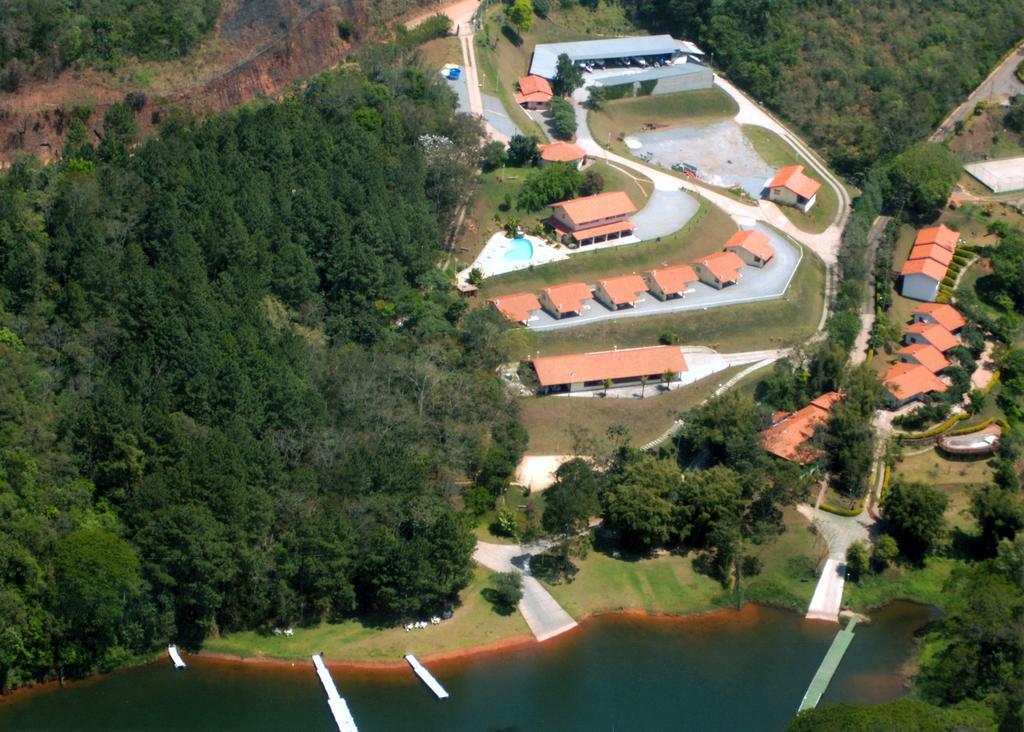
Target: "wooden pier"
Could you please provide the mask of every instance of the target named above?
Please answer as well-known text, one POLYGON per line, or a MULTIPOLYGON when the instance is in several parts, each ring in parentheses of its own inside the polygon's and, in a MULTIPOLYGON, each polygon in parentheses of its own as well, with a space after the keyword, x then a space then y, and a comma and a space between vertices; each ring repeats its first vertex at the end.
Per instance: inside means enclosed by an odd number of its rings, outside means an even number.
POLYGON ((416 674, 435 694, 440 699, 446 699, 450 696, 447 692, 432 675, 418 660, 414 655, 409 654, 404 657, 416 674))
POLYGON ((174 669, 182 669, 186 668, 186 664, 180 655, 175 644, 168 645, 168 653, 174 665, 174 669))
POLYGON ((829 685, 854 637, 853 631, 857 622, 857 618, 851 618, 846 627, 837 634, 812 680, 798 708, 798 712, 815 708, 829 685))
POLYGON ((315 653, 312 658, 318 676, 326 692, 329 708, 340 732, 358 732, 356 724, 345 701, 340 695, 326 666, 321 655, 315 653))

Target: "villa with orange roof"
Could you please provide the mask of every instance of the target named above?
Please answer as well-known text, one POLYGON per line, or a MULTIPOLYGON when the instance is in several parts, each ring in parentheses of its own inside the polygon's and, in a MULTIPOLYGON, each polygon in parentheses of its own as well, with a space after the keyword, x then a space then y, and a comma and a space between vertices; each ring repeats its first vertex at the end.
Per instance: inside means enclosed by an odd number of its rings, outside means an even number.
POLYGON ((925 343, 933 346, 941 352, 945 353, 960 344, 959 338, 939 324, 925 323, 915 323, 908 326, 904 334, 904 341, 906 345, 917 343, 925 343))
POLYGON ((691 284, 698 281, 699 277, 691 266, 687 265, 674 266, 651 270, 645 273, 645 278, 648 284, 648 290, 660 300, 665 300, 683 297, 691 284))
POLYGON ((960 237, 958 232, 943 224, 938 226, 930 227, 919 230, 916 236, 914 244, 915 247, 930 244, 936 244, 946 249, 952 253, 956 250, 960 237))
POLYGON ((942 393, 947 390, 948 386, 926 367, 922 365, 910 363, 896 363, 882 376, 882 382, 889 395, 891 406, 898 408, 922 398, 931 393, 942 393))
POLYGON ((901 294, 906 297, 927 302, 934 302, 938 294, 939 287, 947 271, 947 266, 929 257, 907 260, 900 273, 902 277, 901 294))
POLYGON ((533 293, 525 292, 519 292, 488 299, 504 317, 515 323, 525 325, 534 317, 533 312, 541 309, 541 303, 533 293))
POLYGON ((550 164, 558 162, 572 164, 578 169, 586 165, 588 158, 585 150, 575 143, 563 141, 557 141, 552 143, 539 146, 540 162, 540 168, 550 164))
POLYGON ((768 195, 769 200, 781 204, 795 207, 805 213, 811 209, 816 201, 816 196, 821 184, 804 173, 804 165, 795 164, 780 169, 767 185, 768 195))
POLYGON ((638 299, 639 294, 647 291, 647 284, 641 276, 634 273, 599 280, 594 291, 595 298, 611 310, 616 310, 634 307, 638 299))
POLYGON ((742 258, 746 264, 758 267, 764 267, 776 254, 771 246, 769 237, 761 231, 755 230, 737 231, 724 245, 723 250, 733 252, 742 258))
POLYGON ((933 373, 938 373, 950 366, 950 361, 935 347, 926 343, 913 343, 898 350, 896 354, 901 362, 906 363, 919 364, 926 367, 933 373))
POLYGON ((693 263, 693 267, 701 282, 718 289, 734 284, 742 277, 740 270, 745 264, 744 260, 733 251, 723 251, 709 255, 693 263))
POLYGON ((588 286, 581 282, 571 282, 548 287, 543 290, 540 296, 540 302, 544 310, 554 317, 559 319, 565 317, 580 315, 583 311, 583 302, 593 296, 588 286))
POLYGON ((927 303, 917 307, 912 313, 913 323, 936 323, 942 326, 952 333, 956 333, 965 326, 967 321, 959 311, 951 305, 938 303, 927 303))
POLYGON ((655 346, 609 351, 540 357, 533 359, 532 364, 537 376, 543 393, 563 393, 602 389, 606 379, 616 386, 639 385, 643 379, 653 382, 660 382, 666 373, 681 374, 689 369, 679 346, 655 346))
POLYGON ((829 419, 833 405, 843 398, 839 392, 832 391, 819 396, 808 405, 794 413, 782 412, 776 414, 772 426, 762 433, 763 443, 766 450, 779 457, 802 465, 814 461, 819 451, 807 443, 814 435, 818 428, 829 419))
POLYGON ((529 75, 520 78, 518 82, 519 92, 515 94, 515 101, 526 109, 543 109, 547 107, 554 95, 551 87, 548 81, 542 77, 534 75, 529 75))
POLYGON ((636 225, 626 217, 638 210, 629 197, 624 191, 611 191, 581 198, 573 199, 552 204, 552 215, 548 222, 563 236, 563 240, 574 239, 581 247, 616 240, 632 235, 636 225))

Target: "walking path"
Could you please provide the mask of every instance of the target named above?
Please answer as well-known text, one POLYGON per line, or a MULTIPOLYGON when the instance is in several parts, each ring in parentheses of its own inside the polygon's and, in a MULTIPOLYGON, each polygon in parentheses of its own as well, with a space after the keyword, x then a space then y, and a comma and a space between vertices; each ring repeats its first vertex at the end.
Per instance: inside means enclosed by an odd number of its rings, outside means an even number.
POLYGON ((518 607, 535 637, 539 642, 563 633, 576 627, 577 623, 557 602, 543 586, 529 572, 529 557, 542 553, 554 545, 553 541, 544 540, 527 545, 502 545, 478 541, 473 557, 477 562, 496 572, 508 572, 515 571, 523 574, 523 597, 520 601, 518 607))
MULTIPOLYGON (((873 327, 875 315, 875 298, 874 285, 866 289, 861 315, 861 327, 856 339, 851 356, 852 365, 857 366, 866 360, 871 331, 873 327)), ((886 227, 892 218, 888 216, 878 216, 873 223, 869 233, 869 247, 866 255, 867 261, 874 262, 878 246, 886 227)))

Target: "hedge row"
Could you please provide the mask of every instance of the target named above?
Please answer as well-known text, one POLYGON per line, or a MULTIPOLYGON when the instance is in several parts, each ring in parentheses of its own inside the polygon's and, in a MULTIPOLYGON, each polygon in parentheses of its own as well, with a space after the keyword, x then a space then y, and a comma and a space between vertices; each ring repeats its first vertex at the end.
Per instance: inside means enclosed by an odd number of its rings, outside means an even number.
POLYGON ((856 509, 845 509, 833 506, 829 504, 820 504, 820 509, 833 514, 845 517, 854 517, 859 515, 863 509, 864 501, 863 497, 858 503, 856 509))
POLYGON ((959 413, 954 415, 945 422, 938 425, 922 433, 901 435, 904 440, 920 440, 934 437, 944 432, 960 421, 969 417, 967 413, 959 413))

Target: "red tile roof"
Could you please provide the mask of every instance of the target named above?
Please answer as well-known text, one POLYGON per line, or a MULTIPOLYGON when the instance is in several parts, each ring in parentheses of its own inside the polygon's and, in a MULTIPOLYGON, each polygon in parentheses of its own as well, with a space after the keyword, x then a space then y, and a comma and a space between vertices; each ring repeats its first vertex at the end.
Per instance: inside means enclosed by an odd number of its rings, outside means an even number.
POLYGON ((517 104, 532 103, 544 103, 549 102, 552 97, 551 95, 539 92, 526 93, 528 94, 519 93, 515 93, 514 97, 517 104))
POLYGON ((896 354, 901 357, 909 357, 914 359, 918 363, 926 367, 933 373, 937 373, 945 369, 950 365, 950 361, 945 357, 941 351, 929 344, 914 343, 897 350, 896 354))
POLYGON ((734 248, 742 248, 759 258, 765 262, 769 261, 774 255, 774 250, 770 245, 770 240, 768 236, 762 232, 757 230, 737 231, 725 244, 723 248, 727 250, 734 248))
POLYGON ((915 274, 922 274, 940 283, 946 274, 947 267, 930 258, 908 260, 904 265, 900 273, 905 276, 915 274))
POLYGON ((635 224, 629 219, 622 220, 589 228, 579 228, 572 232, 572 237, 578 241, 586 239, 618 232, 623 232, 627 231, 632 232, 635 228, 635 224))
POLYGON ((959 233, 943 224, 938 226, 925 228, 918 231, 914 244, 916 246, 924 244, 937 244, 951 252, 955 251, 959 238, 959 233))
POLYGON ((539 146, 540 156, 542 159, 550 162, 574 162, 583 159, 586 155, 585 149, 571 142, 558 141, 553 143, 539 146))
POLYGON ((582 306, 582 301, 591 298, 592 294, 588 286, 581 282, 571 282, 552 286, 543 290, 556 309, 559 314, 580 311, 582 306))
POLYGON ((804 174, 804 165, 797 164, 788 166, 780 169, 769 183, 767 188, 775 188, 782 187, 792 191, 805 199, 809 199, 815 195, 820 188, 820 183, 804 174))
POLYGON ((637 294, 647 291, 647 283, 638 275, 634 273, 599 280, 599 284, 607 293, 612 303, 617 305, 635 302, 637 294))
POLYGON ((503 316, 515 323, 525 323, 531 318, 531 311, 542 309, 538 299, 533 293, 525 292, 518 292, 489 299, 503 316))
POLYGON ((736 253, 729 251, 725 251, 712 254, 699 260, 695 264, 704 265, 721 283, 736 282, 739 278, 739 270, 747 265, 736 253))
POLYGON ((966 325, 966 319, 952 305, 941 303, 926 303, 916 308, 913 312, 916 315, 925 315, 952 332, 957 330, 966 325))
POLYGON ((562 208, 569 220, 576 226, 581 226, 589 222, 611 217, 628 215, 638 210, 629 197, 624 191, 611 191, 581 198, 573 199, 552 204, 553 208, 562 208))
POLYGON ((944 267, 948 268, 953 259, 953 253, 940 245, 936 244, 926 244, 922 245, 917 245, 913 247, 908 257, 908 260, 913 260, 929 258, 935 260, 944 267))
POLYGON ((548 80, 536 75, 528 75, 518 79, 518 84, 520 91, 524 94, 541 93, 546 94, 548 98, 553 97, 553 91, 548 80))
POLYGON ((665 294, 681 294, 685 292, 690 284, 699 280, 698 276, 690 265, 677 265, 670 267, 651 270, 647 273, 651 280, 657 283, 665 294))
POLYGON ((648 347, 589 353, 552 356, 535 358, 532 362, 542 386, 621 379, 660 374, 669 371, 679 373, 689 370, 679 346, 655 346, 648 347))
POLYGON ((959 338, 941 325, 929 323, 913 323, 906 328, 906 333, 911 333, 919 335, 926 341, 943 353, 960 344, 959 338))
POLYGON ((883 375, 882 380, 885 387, 898 401, 902 401, 932 392, 945 392, 948 387, 925 366, 907 363, 896 363, 883 375))
POLYGON ((810 462, 816 455, 816 451, 805 444, 814 434, 818 427, 827 420, 835 403, 842 399, 842 394, 833 391, 822 395, 803 408, 794 413, 786 415, 774 425, 762 433, 764 446, 767 451, 785 459, 802 463, 810 462))

